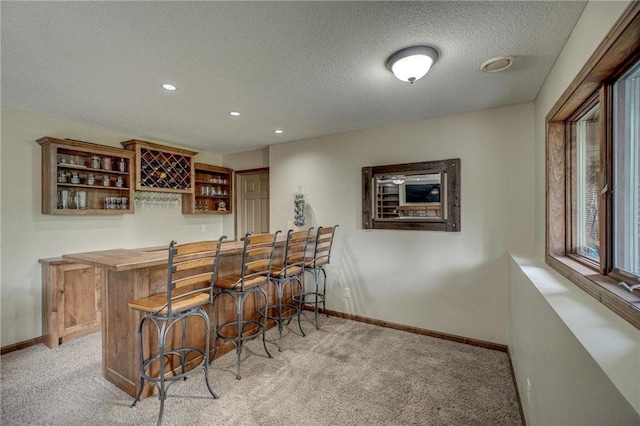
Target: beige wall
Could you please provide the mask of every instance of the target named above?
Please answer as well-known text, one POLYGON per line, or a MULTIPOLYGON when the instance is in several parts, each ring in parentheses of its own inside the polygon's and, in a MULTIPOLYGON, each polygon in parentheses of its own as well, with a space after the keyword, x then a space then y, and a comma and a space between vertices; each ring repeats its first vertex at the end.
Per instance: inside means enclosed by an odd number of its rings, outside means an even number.
POLYGON ((307 201, 307 224, 313 226, 339 224, 329 273, 328 308, 343 312, 502 344, 506 343, 507 297, 506 255, 508 250, 531 251, 533 247, 534 138, 533 121, 533 103, 513 106, 277 145, 270 146, 271 230, 286 230, 288 221, 293 221, 293 194, 301 187, 307 201), (363 230, 361 224, 361 168, 367 166, 446 159, 461 157, 461 233, 419 231, 363 230), (350 287, 351 299, 342 297, 343 287, 350 287))
MULTIPOLYGON (((223 156, 223 166, 231 168, 235 171, 238 171, 269 167, 269 147, 262 149, 231 154, 227 154, 223 156)), ((235 239, 235 214, 225 216, 223 223, 223 231, 225 235, 231 239, 235 239)), ((234 200, 231 202, 235 203, 235 198, 238 191, 234 189, 234 200)), ((234 175, 234 186, 236 182, 236 177, 234 175)))
POLYGON ((269 147, 262 149, 231 154, 227 154, 223 156, 223 165, 238 171, 269 167, 269 147))
MULTIPOLYGON (((72 122, 38 115, 3 107, 1 119, 1 174, 2 188, 0 201, 2 266, 0 286, 1 292, 1 345, 4 346, 41 336, 41 272, 38 258, 56 257, 68 253, 123 247, 127 248, 166 245, 172 238, 184 242, 207 238, 218 238, 222 231, 222 218, 218 216, 211 217, 182 215, 180 205, 169 207, 136 207, 135 214, 111 216, 57 216, 41 214, 41 160, 40 147, 34 140, 44 136, 78 139, 121 148, 119 142, 136 137, 106 131, 72 122), (207 225, 207 232, 201 233, 202 225, 207 225)), ((197 155, 197 161, 221 165, 221 156, 209 153, 197 155)))

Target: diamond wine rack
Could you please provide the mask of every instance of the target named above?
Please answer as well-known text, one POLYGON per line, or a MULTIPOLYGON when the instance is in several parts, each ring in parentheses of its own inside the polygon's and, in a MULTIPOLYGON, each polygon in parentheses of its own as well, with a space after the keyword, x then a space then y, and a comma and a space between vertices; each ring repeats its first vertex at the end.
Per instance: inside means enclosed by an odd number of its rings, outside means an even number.
POLYGON ((145 191, 172 192, 190 194, 194 193, 194 156, 198 153, 181 149, 168 147, 138 140, 129 140, 121 143, 125 148, 136 152, 136 190, 145 191))

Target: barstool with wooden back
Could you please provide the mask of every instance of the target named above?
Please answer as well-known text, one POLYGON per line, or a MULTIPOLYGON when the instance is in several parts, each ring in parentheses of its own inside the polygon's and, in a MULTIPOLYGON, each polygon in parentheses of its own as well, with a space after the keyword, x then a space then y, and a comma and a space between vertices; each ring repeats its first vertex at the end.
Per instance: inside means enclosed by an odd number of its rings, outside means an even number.
POLYGON ((314 278, 314 286, 313 290, 308 290, 304 279, 302 291, 294 296, 293 300, 299 304, 299 308, 298 315, 300 315, 304 305, 313 306, 316 329, 319 329, 318 320, 318 315, 319 305, 322 304, 323 310, 326 314, 326 282, 327 278, 324 266, 330 264, 330 257, 335 231, 338 225, 331 227, 319 227, 316 233, 315 242, 313 252, 313 258, 305 261, 304 272, 308 272, 312 274, 314 278), (322 290, 320 293, 319 282, 320 272, 323 276, 323 281, 322 290))
POLYGON ((187 375, 201 368, 204 370, 207 389, 214 399, 218 397, 210 385, 208 376, 210 337, 210 320, 206 309, 212 307, 214 283, 222 241, 227 237, 223 236, 217 241, 209 241, 181 244, 171 241, 168 252, 168 263, 166 291, 146 298, 129 301, 129 307, 143 313, 137 329, 139 350, 140 388, 132 407, 140 400, 145 381, 155 384, 159 391, 160 409, 157 424, 162 424, 164 404, 169 386, 176 381, 186 379, 187 375), (187 346, 187 319, 191 317, 201 318, 205 326, 205 348, 187 346), (149 322, 157 333, 157 352, 144 357, 143 332, 150 329, 143 326, 149 322), (176 324, 181 324, 181 339, 173 339, 171 332, 176 324), (175 340, 182 342, 175 348, 175 340))
MULTIPOLYGON (((269 306, 268 311, 266 308, 260 309, 260 315, 268 320, 275 321, 278 325, 279 336, 278 345, 279 351, 282 351, 282 340, 283 322, 289 320, 299 312, 299 304, 295 303, 285 303, 284 299, 286 283, 290 284, 290 295, 294 295, 293 283, 296 281, 301 292, 302 288, 302 275, 304 271, 304 267, 309 238, 313 228, 306 231, 301 231, 295 232, 291 230, 288 231, 283 260, 281 263, 271 266, 270 281, 275 285, 276 291, 277 304, 269 306)), ((300 324, 300 317, 298 314, 298 322, 299 328, 303 336, 305 335, 300 324)))
MULTIPOLYGON (((236 378, 241 379, 240 370, 241 356, 244 343, 262 334, 264 348, 269 358, 273 358, 266 347, 265 333, 267 326, 266 318, 261 322, 258 313, 256 319, 243 317, 244 303, 248 295, 255 295, 255 308, 256 312, 263 306, 268 311, 268 295, 264 287, 269 281, 269 277, 277 235, 280 231, 273 234, 258 234, 252 235, 248 233, 244 238, 241 273, 219 278, 215 283, 214 302, 224 295, 228 295, 234 300, 236 307, 236 318, 218 326, 216 330, 216 342, 220 339, 226 342, 233 342, 236 347, 237 356, 236 371, 236 378), (264 305, 259 301, 261 295, 264 299, 264 305), (230 330, 234 334, 225 333, 226 330, 230 330), (249 326, 248 331, 244 328, 249 326)), ((220 346, 218 342, 216 349, 220 346)))

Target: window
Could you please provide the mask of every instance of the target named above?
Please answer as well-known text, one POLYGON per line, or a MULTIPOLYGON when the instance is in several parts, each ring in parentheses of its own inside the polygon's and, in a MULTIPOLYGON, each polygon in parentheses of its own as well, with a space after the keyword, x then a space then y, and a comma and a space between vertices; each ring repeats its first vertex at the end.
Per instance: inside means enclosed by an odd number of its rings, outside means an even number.
POLYGON ((546 262, 640 330, 640 284, 634 292, 631 287, 640 283, 640 30, 640 2, 632 2, 577 76, 547 115, 547 229, 546 262))
POLYGON ((614 125, 614 182, 613 187, 614 235, 617 236, 614 248, 614 269, 630 278, 637 278, 640 274, 640 133, 640 62, 633 67, 614 84, 613 113, 615 118, 614 125))
POLYGON ((599 103, 579 119, 575 125, 576 141, 576 158, 575 162, 576 176, 575 186, 576 198, 575 216, 572 217, 575 239, 575 253, 595 262, 599 262, 600 250, 599 211, 599 202, 600 154, 600 140, 599 136, 600 122, 600 105, 599 103))

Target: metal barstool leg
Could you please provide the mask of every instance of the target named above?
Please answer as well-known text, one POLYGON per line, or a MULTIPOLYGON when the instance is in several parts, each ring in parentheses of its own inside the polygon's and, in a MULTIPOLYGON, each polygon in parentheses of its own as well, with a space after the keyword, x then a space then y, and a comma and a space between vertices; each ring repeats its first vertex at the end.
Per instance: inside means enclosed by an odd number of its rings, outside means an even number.
POLYGON ((305 285, 304 282, 306 278, 305 279, 304 271, 301 276, 301 281, 299 278, 300 287, 300 291, 298 299, 298 322, 300 330, 305 338, 306 336, 301 325, 301 316, 303 308, 303 301, 305 289, 305 285))
POLYGON ((158 334, 158 341, 160 365, 160 384, 159 388, 160 410, 157 425, 160 426, 162 423, 164 404, 166 398, 165 375, 165 354, 166 328, 166 321, 162 321, 162 326, 158 334))
MULTIPOLYGON (((186 348, 186 317, 182 317, 182 348, 186 348)), ((186 355, 187 355, 186 351, 181 351, 180 358, 181 362, 182 374, 186 373, 186 355)), ((187 379, 186 374, 183 379, 185 382, 187 379)))
MULTIPOLYGON (((294 277, 289 277, 285 282, 285 286, 287 282, 290 283, 291 293, 291 306, 293 306, 295 295, 293 289, 293 280, 296 278, 294 277)), ((292 320, 293 314, 292 315, 288 317, 286 325, 287 325, 288 327, 292 320)))
POLYGON ((326 283, 327 279, 326 272, 322 267, 321 270, 323 274, 323 288, 322 297, 323 309, 327 317, 329 317, 329 315, 326 309, 326 283))
POLYGON ((296 299, 296 294, 294 291, 294 281, 299 281, 297 276, 294 275, 287 278, 288 279, 284 282, 283 289, 283 301, 284 299, 284 292, 286 289, 286 284, 288 283, 290 287, 291 297, 291 303, 288 305, 290 308, 295 310, 288 316, 286 324, 288 327, 296 314, 297 315, 298 310, 294 303, 296 299))
POLYGON ((218 341, 216 312, 214 308, 215 304, 216 296, 214 295, 212 302, 210 305, 212 322, 211 325, 211 331, 208 332, 209 337, 212 331, 214 335, 213 348, 212 353, 207 352, 208 361, 209 365, 213 362, 217 351, 217 343, 218 341))
POLYGON ((138 334, 139 361, 140 371, 140 385, 138 393, 135 399, 131 405, 133 408, 140 399, 145 381, 144 376, 144 360, 142 338, 142 328, 144 321, 146 317, 143 316, 139 323, 137 332, 138 334))
POLYGON ((282 310, 283 290, 283 286, 286 281, 278 280, 276 283, 277 290, 278 304, 278 325, 279 335, 278 348, 281 353, 282 351, 282 333, 283 329, 282 318, 282 310))
MULTIPOLYGON (((268 356, 268 358, 273 358, 268 349, 266 343, 267 320, 267 316, 265 314, 264 321, 264 322, 262 326, 263 344, 264 349, 268 356)), ((264 297, 265 299, 265 312, 269 312, 269 304, 268 295, 266 291, 261 287, 259 287, 258 290, 264 297)), ((258 320, 259 322, 259 317, 258 320)))
MULTIPOLYGON (((215 309, 214 309, 216 301, 218 297, 222 297, 225 293, 221 291, 214 295, 213 304, 211 305, 214 312, 213 319, 214 317, 214 330, 213 328, 214 336, 214 346, 213 353, 211 356, 210 362, 213 362, 217 353, 219 347, 218 343, 220 339, 220 335, 219 330, 217 323, 217 319, 215 315, 215 309)), ((234 301, 236 299, 231 296, 234 301)))
MULTIPOLYGON (((299 301, 297 309, 297 318, 300 331, 303 337, 306 337, 301 325, 301 315, 302 305, 301 301, 304 290, 302 285, 302 281, 298 278, 294 278, 298 281, 300 290, 299 301)), ((293 296, 293 283, 292 285, 292 298, 293 296)))
POLYGON ((162 420, 164 407, 164 398, 161 399, 160 411, 157 423, 157 426, 159 426, 162 424, 162 420))
POLYGON ((218 399, 218 396, 212 388, 209 381, 209 362, 208 357, 210 345, 210 327, 211 327, 209 319, 206 313, 203 308, 199 308, 198 314, 202 317, 205 323, 206 332, 205 345, 205 354, 203 357, 203 366, 205 378, 206 385, 210 393, 214 399, 218 399))
POLYGON ((319 292, 319 273, 318 271, 314 269, 313 272, 315 280, 315 291, 314 295, 315 297, 314 310, 314 314, 316 329, 319 330, 318 315, 319 304, 318 300, 319 292))
POLYGON ((238 295, 238 299, 236 299, 237 311, 237 318, 238 322, 237 329, 238 335, 236 343, 237 359, 236 379, 239 380, 241 379, 240 372, 240 366, 242 349, 243 321, 243 306, 245 295, 243 292, 238 295))

